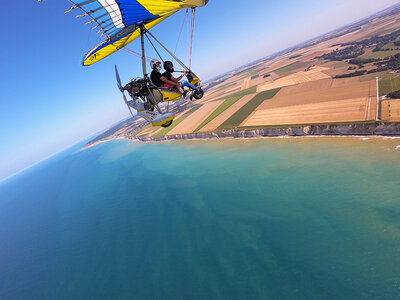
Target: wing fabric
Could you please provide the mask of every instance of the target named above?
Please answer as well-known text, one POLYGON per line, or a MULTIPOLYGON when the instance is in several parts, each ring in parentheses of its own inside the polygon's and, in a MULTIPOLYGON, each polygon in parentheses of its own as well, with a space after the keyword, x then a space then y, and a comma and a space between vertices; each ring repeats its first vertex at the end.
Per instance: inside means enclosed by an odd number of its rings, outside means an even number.
MULTIPOLYGON (((82 65, 87 66, 91 65, 108 56, 119 50, 140 36, 140 28, 134 25, 134 29, 129 31, 131 32, 123 35, 124 36, 119 36, 114 40, 108 42, 106 41, 101 44, 93 49, 86 53, 82 60, 82 65)), ((164 20, 168 17, 174 13, 158 18, 146 24, 145 27, 146 29, 150 29, 164 20)))
POLYGON ((125 46, 141 35, 137 25, 143 23, 148 30, 176 12, 182 9, 199 7, 207 4, 208 0, 90 0, 84 1, 80 1, 70 1, 84 12, 83 16, 89 16, 93 20, 89 22, 96 24, 94 28, 100 28, 107 36, 107 40, 84 55, 81 65, 88 66, 106 57, 125 46))

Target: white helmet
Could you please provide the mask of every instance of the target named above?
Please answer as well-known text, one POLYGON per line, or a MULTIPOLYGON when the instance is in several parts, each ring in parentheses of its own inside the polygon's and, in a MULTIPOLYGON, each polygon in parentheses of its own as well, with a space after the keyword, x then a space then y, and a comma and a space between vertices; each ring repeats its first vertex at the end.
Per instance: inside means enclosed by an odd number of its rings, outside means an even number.
POLYGON ((162 70, 161 69, 161 63, 160 61, 156 59, 152 59, 150 63, 151 70, 152 68, 153 70, 156 69, 158 71, 162 70))

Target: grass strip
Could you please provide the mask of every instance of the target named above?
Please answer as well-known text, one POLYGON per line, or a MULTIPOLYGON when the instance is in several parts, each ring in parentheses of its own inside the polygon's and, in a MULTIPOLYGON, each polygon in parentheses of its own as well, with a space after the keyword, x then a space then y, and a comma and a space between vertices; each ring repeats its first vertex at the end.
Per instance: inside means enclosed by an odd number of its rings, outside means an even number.
POLYGON ((392 92, 394 92, 400 90, 400 77, 395 77, 391 78, 382 80, 379 81, 379 90, 380 96, 386 95, 392 92))
POLYGON ((272 98, 277 94, 280 89, 280 88, 276 89, 275 89, 262 92, 258 94, 235 113, 222 124, 217 128, 219 129, 227 129, 234 128, 238 126, 264 101, 272 98))

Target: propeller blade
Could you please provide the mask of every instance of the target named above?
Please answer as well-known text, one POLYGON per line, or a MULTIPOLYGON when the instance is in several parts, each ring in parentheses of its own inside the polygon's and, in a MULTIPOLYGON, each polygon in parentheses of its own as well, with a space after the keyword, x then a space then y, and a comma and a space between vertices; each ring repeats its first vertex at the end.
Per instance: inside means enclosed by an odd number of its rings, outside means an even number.
POLYGON ((128 101, 127 100, 124 92, 122 92, 124 101, 128 108, 132 116, 133 118, 134 116, 130 106, 129 105, 128 101))
POLYGON ((126 98, 124 91, 122 89, 122 85, 118 70, 116 64, 115 66, 115 71, 117 83, 118 89, 122 92, 123 98, 123 99, 129 110, 132 116, 133 117, 134 117, 133 113, 126 98))
POLYGON ((116 65, 115 64, 115 69, 117 84, 119 90, 121 90, 122 86, 121 80, 119 74, 118 70, 116 65))

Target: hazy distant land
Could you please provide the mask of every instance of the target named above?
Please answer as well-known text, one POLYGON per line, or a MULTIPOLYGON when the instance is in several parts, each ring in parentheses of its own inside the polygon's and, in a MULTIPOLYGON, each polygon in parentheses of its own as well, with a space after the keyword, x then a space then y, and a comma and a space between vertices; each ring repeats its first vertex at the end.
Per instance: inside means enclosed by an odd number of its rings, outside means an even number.
POLYGON ((400 98, 400 94, 392 93, 400 90, 400 4, 368 18, 317 38, 222 75, 204 84, 205 94, 203 99, 191 102, 175 103, 169 109, 176 112, 174 123, 168 128, 152 127, 140 118, 128 119, 115 126, 88 143, 88 146, 107 140, 119 138, 150 140, 204 138, 221 137, 241 137, 295 135, 370 135, 400 135, 400 98))

